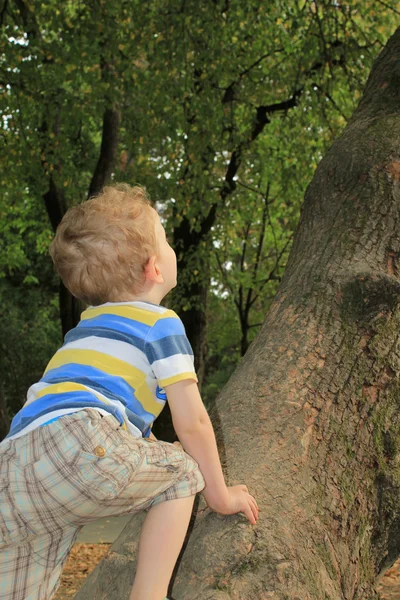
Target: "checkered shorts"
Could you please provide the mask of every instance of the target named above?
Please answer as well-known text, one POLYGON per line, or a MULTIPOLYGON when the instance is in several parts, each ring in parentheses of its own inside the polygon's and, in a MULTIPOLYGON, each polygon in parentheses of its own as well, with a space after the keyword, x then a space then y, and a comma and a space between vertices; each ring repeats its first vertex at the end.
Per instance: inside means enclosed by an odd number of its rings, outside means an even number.
POLYGON ((197 463, 179 447, 166 442, 135 438, 122 428, 112 415, 104 416, 94 409, 86 409, 62 417, 54 422, 42 426, 18 438, 4 441, 0 446, 0 600, 50 600, 57 590, 63 566, 76 537, 83 525, 102 517, 135 513, 163 501, 191 496, 203 489, 205 484, 197 463))

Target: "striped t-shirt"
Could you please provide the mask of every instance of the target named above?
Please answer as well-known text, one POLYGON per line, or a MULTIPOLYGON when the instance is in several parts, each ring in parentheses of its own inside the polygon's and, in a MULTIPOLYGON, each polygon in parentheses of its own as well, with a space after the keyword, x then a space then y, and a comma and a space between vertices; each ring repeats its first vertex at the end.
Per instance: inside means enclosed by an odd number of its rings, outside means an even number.
POLYGON ((79 324, 66 334, 63 345, 50 360, 41 380, 29 387, 26 404, 14 417, 9 434, 5 439, 16 438, 41 425, 67 414, 90 407, 98 410, 104 414, 113 414, 125 428, 136 437, 148 437, 152 424, 164 407, 167 397, 163 387, 184 379, 198 380, 194 367, 193 351, 181 320, 173 310, 146 301, 112 302, 89 308, 83 312, 79 324))

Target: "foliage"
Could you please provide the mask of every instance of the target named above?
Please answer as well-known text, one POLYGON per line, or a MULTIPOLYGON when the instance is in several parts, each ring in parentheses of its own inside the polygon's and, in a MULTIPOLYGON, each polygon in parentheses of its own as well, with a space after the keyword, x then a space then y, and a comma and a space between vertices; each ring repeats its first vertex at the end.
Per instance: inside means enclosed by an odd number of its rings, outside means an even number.
POLYGON ((208 398, 226 380, 246 346, 255 336, 283 273, 306 186, 323 154, 342 129, 354 109, 373 60, 396 26, 396 14, 387 4, 373 0, 338 3, 326 0, 317 2, 218 0, 209 3, 152 0, 147 3, 99 0, 95 3, 20 0, 17 4, 4 2, 0 14, 0 71, 2 128, 1 147, 3 162, 0 207, 0 274, 3 324, 0 345, 15 345, 10 359, 3 357, 0 376, 5 383, 9 405, 14 410, 22 393, 15 385, 24 385, 39 374, 60 336, 55 315, 57 284, 46 252, 51 234, 43 200, 51 178, 66 197, 67 207, 86 198, 102 141, 102 120, 107 108, 121 114, 117 158, 113 172, 114 180, 145 184, 166 219, 166 226, 176 248, 180 269, 179 284, 172 297, 177 311, 198 305, 199 299, 186 294, 191 283, 198 281, 210 286, 209 366, 208 398), (184 246, 180 228, 186 220, 190 225, 191 247, 184 246), (250 297, 253 301, 247 312, 239 300, 250 297), (10 380, 10 363, 19 365, 10 380), (210 227, 206 221, 216 212, 210 227), (27 358, 16 360, 19 351, 27 358))

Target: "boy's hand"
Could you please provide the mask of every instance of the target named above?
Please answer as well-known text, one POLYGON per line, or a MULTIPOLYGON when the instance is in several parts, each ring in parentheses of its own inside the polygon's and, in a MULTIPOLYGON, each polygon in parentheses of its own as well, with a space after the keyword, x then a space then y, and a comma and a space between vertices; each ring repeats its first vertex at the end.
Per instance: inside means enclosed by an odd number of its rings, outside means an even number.
POLYGON ((209 508, 220 514, 228 515, 243 512, 251 523, 255 525, 258 518, 259 509, 256 501, 252 495, 248 493, 248 489, 246 485, 227 486, 228 495, 227 502, 221 506, 213 506, 208 504, 209 508))

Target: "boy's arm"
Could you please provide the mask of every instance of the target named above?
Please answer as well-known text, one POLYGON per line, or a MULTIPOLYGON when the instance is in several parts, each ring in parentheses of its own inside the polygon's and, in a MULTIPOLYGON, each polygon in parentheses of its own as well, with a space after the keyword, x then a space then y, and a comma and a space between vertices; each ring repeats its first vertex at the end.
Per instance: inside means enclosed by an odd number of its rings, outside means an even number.
POLYGON ((224 479, 214 432, 210 419, 202 401, 197 384, 193 379, 187 379, 173 384, 164 386, 170 407, 175 431, 185 451, 195 459, 199 466, 206 483, 206 487, 202 492, 209 507, 217 512, 224 509, 229 503, 229 493, 224 479))

